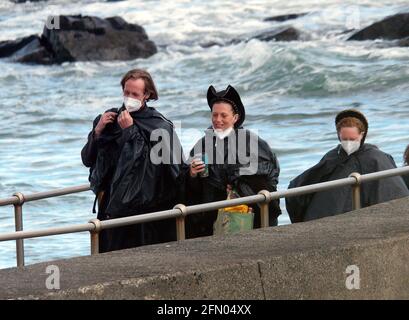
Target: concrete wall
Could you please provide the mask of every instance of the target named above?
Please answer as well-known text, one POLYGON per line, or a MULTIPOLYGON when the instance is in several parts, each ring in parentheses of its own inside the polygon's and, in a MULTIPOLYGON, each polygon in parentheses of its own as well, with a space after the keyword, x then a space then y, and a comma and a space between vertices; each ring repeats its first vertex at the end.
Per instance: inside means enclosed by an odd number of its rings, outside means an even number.
POLYGON ((341 215, 299 224, 262 229, 223 237, 210 237, 138 248, 89 257, 83 257, 38 264, 26 267, 0 270, 0 298, 47 299, 384 299, 409 298, 409 197, 341 215), (59 267, 61 281, 59 290, 47 290, 46 285, 47 276, 46 269, 51 264, 59 267), (347 289, 347 268, 352 265, 359 267, 359 289, 347 289))

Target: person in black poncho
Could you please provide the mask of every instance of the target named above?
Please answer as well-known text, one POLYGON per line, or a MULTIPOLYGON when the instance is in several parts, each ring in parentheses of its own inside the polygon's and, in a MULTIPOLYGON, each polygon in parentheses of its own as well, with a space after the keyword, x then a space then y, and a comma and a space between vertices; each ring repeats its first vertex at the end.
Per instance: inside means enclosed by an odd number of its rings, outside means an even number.
MULTIPOLYGON (((245 119, 245 109, 238 93, 230 84, 225 90, 217 92, 213 86, 208 87, 207 101, 211 111, 212 126, 205 131, 205 136, 197 142, 190 153, 190 170, 186 178, 187 204, 197 204, 225 200, 227 195, 227 189, 232 188, 237 191, 240 196, 247 196, 257 194, 260 190, 276 191, 280 169, 277 158, 267 143, 249 130, 243 129, 242 125, 245 119), (206 154, 208 161, 208 169, 209 175, 201 178, 201 174, 205 169, 205 165, 202 160, 195 158, 197 154, 201 155, 206 154)), ((186 238, 191 238, 203 236, 209 236, 213 234, 213 225, 217 217, 217 211, 195 214, 186 216, 186 238)), ((277 225, 277 218, 281 213, 278 199, 269 203, 269 222, 271 227, 277 225)), ((254 223, 255 228, 260 227, 260 214, 258 208, 255 204, 254 209, 255 216, 254 223)))
MULTIPOLYGON (((397 167, 392 156, 383 152, 373 145, 364 142, 368 131, 368 121, 362 113, 352 108, 341 112, 337 115, 335 121, 337 133, 340 144, 325 155, 320 162, 297 177, 290 182, 289 189, 348 177, 353 172, 364 174, 395 168, 397 167)), ((306 195, 286 198, 286 207, 292 223, 312 220, 344 213, 352 210, 352 194, 351 185, 306 195)), ((403 197, 408 196, 409 192, 401 176, 397 176, 364 183, 361 186, 361 206, 365 207, 403 197)))
MULTIPOLYGON (((184 164, 182 147, 171 122, 153 108, 147 106, 146 102, 150 100, 157 100, 158 96, 154 83, 149 73, 143 70, 135 69, 126 73, 121 82, 124 98, 122 107, 108 110, 94 120, 93 129, 88 136, 88 141, 81 152, 82 160, 85 166, 90 167, 90 174, 89 178, 92 190, 98 195, 102 195, 98 210, 98 219, 103 220, 111 219, 170 209, 176 204, 180 202, 180 189, 175 186, 183 184, 183 178, 187 168, 183 169, 184 164), (153 150, 161 143, 163 153, 168 155, 169 162, 155 160, 153 150), (166 139, 151 139, 159 131, 166 139)), ((118 250, 143 245, 176 240, 175 218, 106 230, 100 234, 100 252, 118 250)))

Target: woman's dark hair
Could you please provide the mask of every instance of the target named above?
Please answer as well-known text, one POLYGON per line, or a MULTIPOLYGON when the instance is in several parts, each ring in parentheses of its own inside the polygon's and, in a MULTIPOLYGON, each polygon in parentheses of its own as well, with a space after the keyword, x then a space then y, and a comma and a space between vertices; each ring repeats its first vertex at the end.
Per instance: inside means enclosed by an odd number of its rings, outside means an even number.
POLYGON ((225 99, 218 99, 213 102, 213 105, 219 103, 225 103, 230 105, 233 115, 237 114, 238 116, 239 114, 238 110, 236 106, 232 101, 225 99))

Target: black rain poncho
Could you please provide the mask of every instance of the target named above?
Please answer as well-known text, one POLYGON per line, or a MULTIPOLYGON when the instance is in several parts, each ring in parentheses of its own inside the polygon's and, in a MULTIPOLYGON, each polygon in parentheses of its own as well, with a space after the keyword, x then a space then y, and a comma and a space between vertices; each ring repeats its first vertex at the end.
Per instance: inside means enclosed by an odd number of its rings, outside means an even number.
MULTIPOLYGON (((98 218, 102 220, 170 209, 180 201, 181 190, 179 186, 183 185, 184 170, 183 153, 179 140, 173 129, 173 124, 153 108, 145 107, 139 111, 130 113, 134 120, 134 124, 130 127, 122 130, 116 122, 108 124, 98 139, 95 140, 93 130, 89 135, 88 142, 82 150, 82 159, 84 164, 90 168, 90 174, 89 179, 94 193, 104 192, 104 197, 98 211, 98 218), (166 164, 151 160, 151 152, 171 161, 166 164), (151 141, 151 135, 156 132, 158 137, 151 141)), ((112 229, 110 235, 106 237, 102 251, 108 251, 148 244, 175 240, 175 220, 168 219, 129 227, 112 229)), ((99 121, 101 115, 94 120, 94 130, 99 121)), ((107 111, 118 112, 118 109, 114 108, 107 111)))
MULTIPOLYGON (((256 194, 262 190, 267 190, 272 192, 277 190, 278 179, 280 170, 278 160, 267 143, 256 135, 250 131, 240 128, 241 132, 245 134, 245 150, 240 150, 239 139, 235 139, 236 148, 232 148, 233 142, 229 145, 229 138, 228 137, 221 140, 215 137, 213 130, 210 127, 203 138, 198 141, 190 153, 191 158, 199 151, 211 150, 213 154, 213 161, 211 161, 211 155, 209 155, 209 176, 205 178, 198 177, 192 178, 187 174, 186 182, 187 200, 189 204, 197 204, 225 200, 227 196, 226 189, 228 184, 232 185, 242 197, 256 194), (245 162, 243 155, 250 159, 250 155, 258 157, 252 162, 256 165, 248 172, 239 170, 248 167, 249 162, 245 162), (217 163, 217 154, 221 154, 219 161, 217 163), (258 155, 253 151, 257 146, 258 155), (229 157, 236 162, 229 161, 229 157), (206 142, 208 145, 206 149, 206 142)), ((186 219, 186 234, 188 238, 203 236, 208 236, 213 234, 213 224, 217 217, 217 211, 212 211, 199 214, 189 215, 186 219)), ((269 209, 269 220, 271 226, 277 225, 277 218, 281 213, 278 200, 270 202, 269 209)), ((251 205, 254 209, 255 215, 254 225, 256 228, 260 226, 260 215, 258 205, 251 205)), ((238 137, 238 128, 231 135, 238 137)))
MULTIPOLYGON (((397 168, 392 156, 381 151, 375 146, 370 144, 363 144, 358 151, 348 156, 340 145, 330 151, 322 158, 320 162, 291 181, 288 188, 294 188, 348 177, 351 173, 356 172, 364 174, 395 168, 397 168)), ((312 220, 320 218, 344 213, 352 210, 352 190, 351 185, 334 189, 306 195, 286 198, 286 207, 292 223, 312 220)), ((365 207, 403 197, 408 196, 409 192, 403 180, 400 176, 399 176, 363 183, 361 186, 361 206, 365 207)))

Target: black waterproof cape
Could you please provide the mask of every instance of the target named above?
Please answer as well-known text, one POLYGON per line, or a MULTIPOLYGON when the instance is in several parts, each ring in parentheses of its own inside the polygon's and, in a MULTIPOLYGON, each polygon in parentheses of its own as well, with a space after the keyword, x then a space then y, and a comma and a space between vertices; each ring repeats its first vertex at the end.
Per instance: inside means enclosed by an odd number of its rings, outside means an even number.
MULTIPOLYGON (((90 179, 92 190, 96 193, 101 189, 107 177, 112 173, 112 180, 110 184, 110 200, 105 211, 112 217, 122 217, 137 214, 171 201, 176 199, 178 195, 177 190, 182 178, 181 166, 183 153, 178 139, 173 129, 173 124, 153 108, 146 107, 139 112, 131 112, 135 124, 123 131, 116 122, 105 129, 98 140, 98 153, 95 164, 91 170, 90 179), (151 150, 159 141, 150 141, 151 133, 159 128, 169 135, 169 143, 162 143, 162 153, 170 155, 171 164, 153 164, 150 158, 151 150)), ((98 124, 98 118, 94 121, 98 124)), ((108 111, 119 111, 112 109, 108 111)), ((161 131, 157 132, 161 135, 161 131)))
MULTIPOLYGON (((93 138, 93 131, 89 134, 88 141, 82 151, 82 159, 84 164, 90 168, 89 180, 94 194, 104 191, 104 197, 98 211, 98 218, 102 220, 170 209, 181 200, 184 172, 183 153, 178 137, 174 131, 173 124, 153 108, 146 106, 139 111, 130 113, 134 120, 134 125, 123 130, 119 126, 117 122, 108 124, 98 139, 93 138), (152 161, 151 153, 170 159, 170 163, 160 163, 160 159, 152 161), (151 133, 157 133, 155 138, 151 140, 151 133)), ((170 237, 164 236, 168 229, 175 229, 174 223, 164 220, 162 226, 158 227, 161 221, 145 223, 139 231, 145 235, 135 235, 135 230, 115 234, 120 238, 143 237, 136 242, 126 238, 127 244, 108 245, 108 251, 139 245, 173 240, 174 231, 170 237)), ((106 110, 117 113, 122 111, 124 107, 115 109, 106 110)), ((100 119, 101 114, 94 121, 94 130, 100 119)), ((112 229, 112 234, 118 230, 112 229)))
MULTIPOLYGON (((348 177, 351 173, 356 172, 364 174, 395 168, 397 168, 392 156, 381 151, 376 146, 369 144, 363 144, 358 151, 348 156, 340 145, 330 151, 322 158, 320 162, 291 181, 288 188, 294 188, 348 177)), ((292 223, 306 221, 344 213, 352 210, 352 194, 351 185, 334 189, 306 195, 286 198, 286 207, 292 223)), ((408 196, 409 192, 403 180, 400 176, 399 176, 363 183, 361 186, 361 206, 365 207, 403 197, 408 196)))
MULTIPOLYGON (((188 175, 186 182, 187 200, 189 204, 197 204, 225 200, 227 196, 226 190, 227 184, 232 185, 238 192, 240 196, 248 196, 256 194, 261 190, 276 191, 277 189, 278 179, 280 170, 278 160, 267 143, 249 130, 239 128, 246 138, 245 143, 245 151, 241 150, 241 154, 246 154, 249 158, 250 154, 258 156, 255 160, 255 171, 251 174, 240 172, 241 168, 248 167, 248 163, 243 162, 244 158, 239 156, 239 139, 235 139, 236 149, 229 145, 229 138, 225 138, 221 140, 215 137, 213 130, 210 127, 206 132, 204 137, 198 141, 191 151, 189 156, 193 157, 199 150, 212 150, 213 160, 209 154, 209 176, 205 178, 198 177, 192 178, 188 175), (218 158, 223 160, 217 163, 217 154, 221 149, 224 153, 218 158), (253 148, 257 148, 258 154, 254 153, 253 148), (235 162, 229 161, 229 157, 236 160, 235 162), (222 143, 221 147, 216 145, 222 143)), ((213 234, 213 224, 217 217, 217 211, 187 216, 186 235, 190 238, 202 236, 208 236, 213 234)), ((281 213, 278 200, 271 202, 269 206, 269 215, 270 225, 277 225, 277 218, 281 213)), ((260 227, 260 220, 259 209, 257 205, 252 205, 255 213, 255 227, 260 227)), ((235 137, 239 137, 237 128, 234 132, 235 137)))
POLYGON ((402 176, 403 179, 407 187, 409 188, 409 175, 406 175, 402 176))

